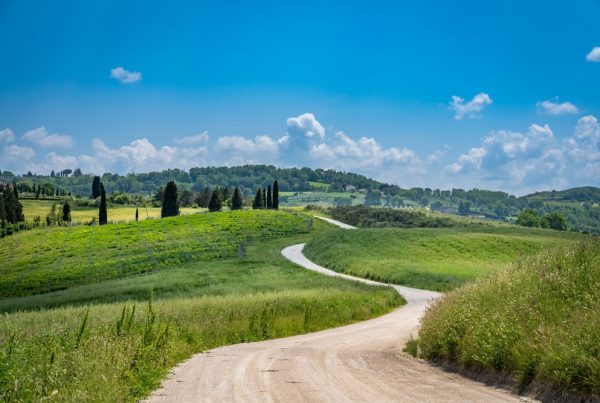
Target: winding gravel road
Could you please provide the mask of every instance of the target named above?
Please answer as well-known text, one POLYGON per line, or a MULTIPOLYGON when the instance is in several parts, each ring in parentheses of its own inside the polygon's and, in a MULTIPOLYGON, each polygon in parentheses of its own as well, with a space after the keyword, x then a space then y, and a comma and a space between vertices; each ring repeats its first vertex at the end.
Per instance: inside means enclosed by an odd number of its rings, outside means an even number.
MULTIPOLYGON (((429 301, 439 296, 438 293, 393 285, 395 289, 405 297, 407 304, 382 317, 346 326, 308 334, 267 341, 226 346, 196 355, 175 368, 170 376, 147 401, 152 402, 232 402, 328 402, 441 401, 520 401, 519 397, 504 390, 493 388, 446 371, 411 357, 401 351, 406 341, 416 330, 419 320, 429 301)), ((302 253, 304 243, 285 248, 282 252, 283 256, 302 267, 324 274, 381 286, 389 285, 337 273, 311 262, 302 253)), ((335 220, 325 219, 337 225, 335 220)))

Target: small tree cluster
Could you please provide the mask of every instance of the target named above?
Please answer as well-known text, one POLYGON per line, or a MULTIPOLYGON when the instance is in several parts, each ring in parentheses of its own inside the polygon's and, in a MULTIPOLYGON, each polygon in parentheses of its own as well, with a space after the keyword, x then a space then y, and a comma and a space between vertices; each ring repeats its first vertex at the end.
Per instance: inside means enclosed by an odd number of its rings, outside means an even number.
POLYGON ((551 229, 561 231, 567 230, 567 221, 561 213, 555 212, 548 213, 543 216, 539 216, 533 209, 525 209, 517 216, 516 224, 527 227, 542 228, 551 229))
POLYGON ((265 188, 258 188, 252 205, 253 209, 279 209, 279 188, 277 180, 273 182, 273 188, 270 184, 265 188))

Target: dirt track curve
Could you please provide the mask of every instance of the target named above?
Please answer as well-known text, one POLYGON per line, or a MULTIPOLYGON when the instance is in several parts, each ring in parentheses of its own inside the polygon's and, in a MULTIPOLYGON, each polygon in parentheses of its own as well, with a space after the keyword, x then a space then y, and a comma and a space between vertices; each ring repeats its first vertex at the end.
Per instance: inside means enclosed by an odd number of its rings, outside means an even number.
MULTIPOLYGON (((520 401, 519 397, 501 389, 496 389, 443 370, 411 357, 402 352, 402 347, 411 334, 415 333, 418 322, 428 302, 440 295, 433 292, 398 286, 392 286, 407 299, 407 304, 382 317, 346 326, 308 334, 267 341, 226 346, 195 355, 175 368, 170 376, 147 401, 155 402, 334 402, 436 401, 520 401)), ((334 272, 313 263, 302 254, 303 243, 283 249, 282 255, 302 267, 332 276, 337 276, 376 285, 387 285, 334 272)), ((338 225, 334 220, 326 219, 332 223, 338 225)))

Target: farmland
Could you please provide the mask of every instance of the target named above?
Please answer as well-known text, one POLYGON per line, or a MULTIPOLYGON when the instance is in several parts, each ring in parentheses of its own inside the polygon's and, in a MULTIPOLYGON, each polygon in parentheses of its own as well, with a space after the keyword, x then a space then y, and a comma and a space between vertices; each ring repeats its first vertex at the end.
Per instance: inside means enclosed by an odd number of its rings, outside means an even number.
MULTIPOLYGON (((56 205, 58 210, 62 205, 62 200, 45 200, 21 199, 26 219, 31 222, 35 216, 39 216, 43 220, 50 211, 52 205, 56 205)), ((109 208, 109 222, 135 221, 135 216, 136 206, 130 205, 114 205, 109 208)), ((77 206, 71 203, 71 215, 73 223, 88 223, 98 218, 98 207, 89 207, 77 206)), ((139 207, 139 219, 142 220, 149 218, 160 218, 160 207, 139 207)), ((196 208, 181 208, 181 214, 192 214, 200 212, 206 209, 196 208)))
POLYGON ((477 227, 436 228, 401 228, 361 229, 352 231, 334 230, 318 234, 306 245, 305 254, 317 263, 337 271, 381 281, 439 291, 447 291, 506 266, 518 258, 533 254, 543 249, 571 242, 583 238, 581 235, 556 231, 504 226, 481 226, 477 227))
POLYGON ((115 275, 91 279, 85 285, 85 271, 76 271, 67 281, 39 265, 35 269, 40 280, 38 289, 18 287, 18 296, 0 298, 0 311, 6 312, 0 331, 0 400, 109 401, 134 401, 155 389, 171 367, 192 354, 221 345, 266 339, 319 330, 370 318, 387 312, 403 302, 393 290, 362 285, 323 276, 298 268, 280 256, 281 248, 293 243, 304 242, 314 234, 324 230, 326 225, 299 214, 271 211, 243 211, 194 215, 135 223, 95 227, 91 230, 115 231, 128 248, 111 247, 113 237, 90 235, 88 226, 28 231, 0 241, 5 259, 9 258, 11 270, 28 272, 27 266, 15 266, 21 253, 10 256, 8 250, 13 247, 25 247, 33 241, 46 246, 33 254, 59 272, 76 268, 88 261, 107 261, 113 264, 98 262, 93 270, 110 272, 115 275), (94 260, 61 253, 65 238, 87 247, 91 245, 90 239, 102 240, 104 247, 94 249, 94 260), (207 245, 189 237, 193 230, 216 241, 207 245), (143 275, 134 267, 152 259, 155 255, 158 266, 150 265, 143 275), (133 270, 120 277, 119 261, 133 270), (246 241, 245 256, 238 255, 239 240, 246 241), (62 284, 56 291, 34 294, 51 288, 55 284, 62 284), (143 238, 153 254, 148 255, 143 238), (169 250, 158 247, 165 244, 171 245, 169 250), (197 254, 202 258, 188 258, 197 254))

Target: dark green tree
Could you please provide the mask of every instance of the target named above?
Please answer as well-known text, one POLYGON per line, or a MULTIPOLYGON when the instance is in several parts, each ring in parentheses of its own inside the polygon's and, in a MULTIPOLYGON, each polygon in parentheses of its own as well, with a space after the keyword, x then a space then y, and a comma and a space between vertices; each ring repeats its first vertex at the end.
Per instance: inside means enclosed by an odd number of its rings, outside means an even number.
POLYGON ((214 212, 220 211, 222 207, 222 201, 220 193, 218 189, 216 188, 212 192, 208 207, 209 211, 214 212))
POLYGON ((135 219, 136 222, 139 221, 139 210, 136 206, 135 219))
POLYGON ((107 209, 106 194, 104 188, 104 187, 101 183, 100 187, 101 187, 100 199, 99 214, 99 225, 105 225, 108 223, 107 216, 107 209))
POLYGON ((198 207, 207 208, 209 203, 210 199, 212 193, 210 187, 206 186, 202 190, 197 196, 195 201, 198 206, 198 207))
POLYGON ((278 182, 276 179, 273 184, 272 204, 272 208, 274 209, 278 209, 279 207, 279 187, 278 182))
POLYGON ((101 181, 99 176, 94 176, 92 186, 92 198, 95 199, 101 195, 101 181))
POLYGON ((540 225, 544 228, 549 228, 554 230, 563 231, 567 230, 567 224, 566 220, 562 214, 557 212, 553 212, 547 214, 542 217, 540 221, 540 225))
POLYGON ((71 210, 70 206, 68 202, 66 202, 63 204, 62 211, 62 220, 66 222, 70 222, 71 220, 71 210))
POLYGON ((271 185, 268 185, 267 189, 266 200, 266 207, 267 209, 271 209, 273 208, 272 195, 271 185))
POLYGON ((167 183, 164 193, 164 197, 161 210, 161 217, 168 217, 180 215, 179 214, 178 193, 176 184, 173 180, 167 183))
POLYGON ((266 202, 267 202, 266 197, 266 190, 264 187, 262 190, 262 196, 261 201, 262 203, 261 208, 264 209, 265 209, 267 205, 266 202))
POLYGON ((262 190, 259 188, 258 187, 252 206, 253 209, 261 209, 263 204, 262 199, 262 190))
POLYGON ((530 209, 525 209, 517 216, 516 224, 527 227, 540 227, 540 218, 534 210, 530 209))
POLYGON ((242 195, 240 190, 237 186, 234 190, 231 203, 231 210, 238 210, 242 209, 243 204, 243 200, 242 195))

